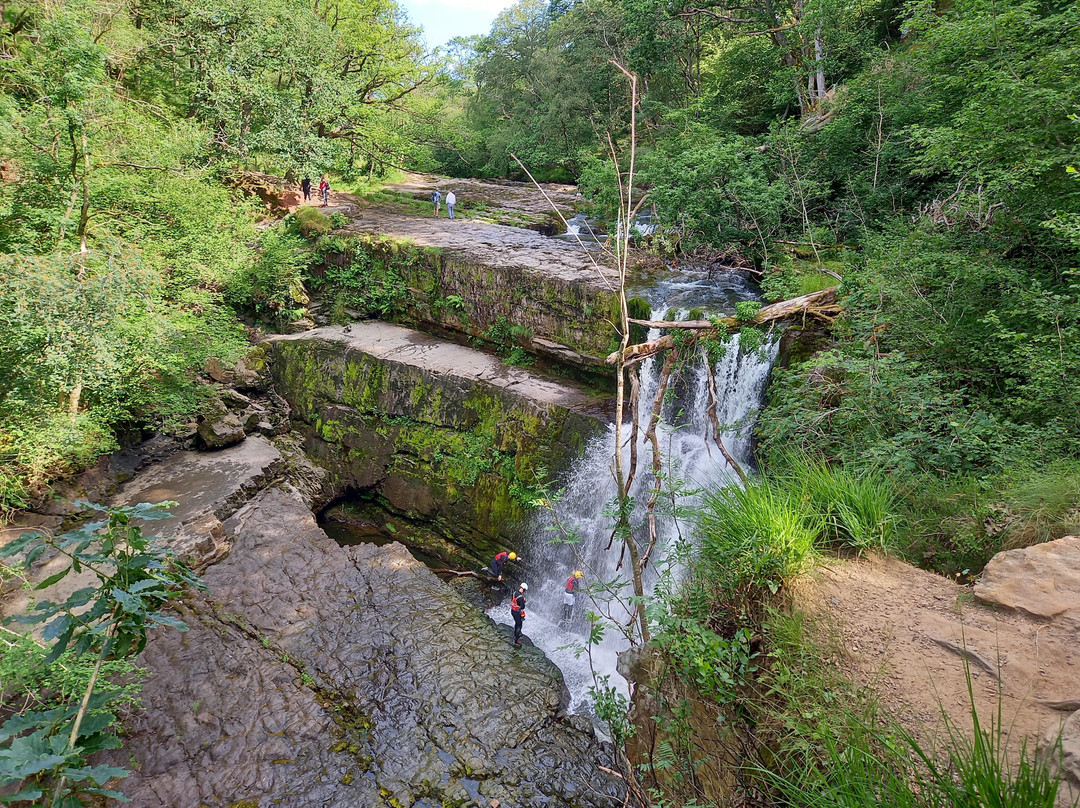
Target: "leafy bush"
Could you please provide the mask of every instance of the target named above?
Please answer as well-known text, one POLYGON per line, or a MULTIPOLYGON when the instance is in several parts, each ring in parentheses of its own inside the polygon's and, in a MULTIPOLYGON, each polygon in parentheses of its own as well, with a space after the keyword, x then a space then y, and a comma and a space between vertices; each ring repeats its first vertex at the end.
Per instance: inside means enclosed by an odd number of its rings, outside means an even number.
POLYGON ((302 314, 309 300, 302 277, 312 258, 304 241, 284 228, 272 227, 264 231, 260 241, 260 252, 256 261, 244 268, 233 277, 226 291, 227 298, 235 305, 251 308, 257 313, 268 316, 274 324, 279 325, 292 321, 302 314))
POLYGON ((304 206, 298 209, 294 215, 296 228, 302 236, 309 239, 329 233, 334 226, 332 219, 324 215, 316 207, 304 206))
MULTIPOLYGON (((187 630, 186 624, 161 610, 187 586, 202 587, 201 581, 173 553, 153 545, 134 521, 168 518, 162 510, 176 503, 112 507, 81 504, 104 513, 107 517, 56 537, 28 532, 0 548, 0 558, 19 556, 27 569, 50 548, 67 557, 70 563, 33 587, 45 591, 74 571, 86 569, 98 578, 97 585, 75 590, 63 602, 41 601, 17 620, 26 623, 46 623, 42 635, 53 646, 39 663, 32 652, 26 660, 34 665, 51 666, 68 650, 75 656, 96 659, 80 693, 70 692, 67 698, 34 699, 33 693, 17 694, 23 707, 0 726, 0 789, 6 802, 32 801, 53 805, 80 805, 82 795, 122 799, 124 795, 105 787, 110 780, 127 775, 127 770, 105 765, 89 765, 88 757, 99 750, 120 748, 115 732, 117 706, 131 701, 122 688, 101 685, 105 661, 137 654, 145 646, 148 628, 155 625, 187 630)), ((53 674, 39 669, 21 672, 14 682, 30 688, 53 674)))

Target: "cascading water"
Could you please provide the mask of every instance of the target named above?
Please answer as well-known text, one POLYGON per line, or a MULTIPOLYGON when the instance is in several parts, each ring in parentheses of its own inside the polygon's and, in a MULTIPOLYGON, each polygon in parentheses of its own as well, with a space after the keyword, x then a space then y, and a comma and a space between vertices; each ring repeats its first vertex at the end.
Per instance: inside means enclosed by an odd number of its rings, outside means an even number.
MULTIPOLYGON (((525 634, 561 668, 571 694, 571 712, 591 712, 589 692, 594 672, 625 692, 627 684, 616 671, 617 655, 629 646, 616 627, 608 627, 602 642, 581 653, 589 627, 584 613, 598 608, 585 593, 578 595, 571 621, 563 620, 563 595, 568 577, 577 569, 585 571, 585 584, 622 578, 629 594, 628 558, 619 571, 620 549, 618 542, 609 544, 614 519, 605 514, 617 491, 612 473, 615 428, 593 440, 569 472, 563 496, 554 504, 554 514, 547 512, 538 517, 526 556, 526 579, 529 585, 525 634), (569 531, 582 539, 572 546, 551 541, 569 531)), ((679 380, 673 380, 674 400, 665 404, 658 434, 666 473, 680 479, 686 489, 701 489, 737 483, 737 477, 714 442, 707 410, 709 400, 707 372, 703 361, 694 363, 679 380)), ((751 466, 751 428, 778 348, 774 341, 758 351, 742 351, 736 335, 715 367, 717 418, 724 427, 723 442, 729 453, 744 467, 751 466)), ((673 308, 684 313, 692 305, 720 314, 731 314, 737 301, 756 297, 742 274, 732 272, 717 278, 683 275, 641 293, 651 301, 654 319, 663 317, 673 308)), ((652 357, 644 362, 640 374, 638 470, 630 492, 636 502, 633 524, 644 523, 646 503, 654 483, 651 446, 644 436, 659 381, 660 363, 652 357)), ((660 559, 678 536, 679 525, 669 518, 657 518, 660 543, 652 558, 660 559)), ((617 602, 602 607, 625 625, 629 612, 617 602)), ((493 608, 489 614, 498 622, 511 622, 507 605, 493 608)), ((630 468, 629 423, 624 428, 623 464, 630 468)), ((691 495, 679 504, 693 505, 695 497, 691 495)))

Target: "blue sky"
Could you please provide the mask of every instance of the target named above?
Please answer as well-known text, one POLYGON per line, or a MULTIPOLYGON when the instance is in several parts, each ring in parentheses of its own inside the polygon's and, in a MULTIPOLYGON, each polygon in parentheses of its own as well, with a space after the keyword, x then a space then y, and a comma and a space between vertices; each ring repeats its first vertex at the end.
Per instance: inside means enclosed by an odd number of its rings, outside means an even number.
POLYGON ((434 48, 444 44, 453 37, 474 34, 487 34, 496 15, 503 9, 513 4, 514 0, 399 0, 399 4, 407 11, 411 23, 422 26, 429 47, 434 48))

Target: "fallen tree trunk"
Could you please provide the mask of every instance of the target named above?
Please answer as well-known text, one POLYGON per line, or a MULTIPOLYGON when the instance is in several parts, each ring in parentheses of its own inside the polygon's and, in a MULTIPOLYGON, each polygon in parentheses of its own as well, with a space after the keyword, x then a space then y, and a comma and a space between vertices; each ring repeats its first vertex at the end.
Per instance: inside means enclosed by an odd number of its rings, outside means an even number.
MULTIPOLYGON (((763 325, 786 319, 813 317, 831 324, 842 309, 835 303, 838 286, 822 290, 766 306, 759 310, 751 320, 742 322, 734 317, 725 317, 712 320, 676 321, 659 321, 631 319, 630 322, 650 328, 671 329, 686 329, 698 331, 692 339, 697 340, 707 331, 715 331, 722 328, 731 333, 745 325, 763 325)), ((675 347, 675 339, 670 335, 664 335, 655 340, 628 347, 624 354, 624 363, 628 365, 641 361, 650 356, 675 347)), ((614 364, 618 359, 617 351, 606 358, 606 364, 614 364)))

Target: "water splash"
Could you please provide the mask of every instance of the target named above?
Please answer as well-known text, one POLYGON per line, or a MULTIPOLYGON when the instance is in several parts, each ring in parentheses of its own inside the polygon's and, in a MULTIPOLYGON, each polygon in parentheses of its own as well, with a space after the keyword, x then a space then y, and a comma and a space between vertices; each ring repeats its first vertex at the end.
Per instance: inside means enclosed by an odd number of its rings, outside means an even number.
MULTIPOLYGON (((609 627, 603 641, 591 648, 592 662, 580 651, 589 629, 584 612, 598 608, 585 594, 578 595, 572 620, 563 620, 563 595, 567 579, 576 568, 586 571, 586 584, 621 579, 629 592, 628 558, 619 570, 620 546, 611 540, 613 519, 605 513, 618 492, 612 473, 614 428, 593 440, 568 474, 564 494, 554 505, 554 514, 546 512, 535 518, 526 558, 529 593, 525 634, 561 668, 570 691, 572 712, 588 713, 592 710, 588 693, 595 672, 626 692, 626 683, 616 671, 618 654, 629 646, 618 630, 609 627), (573 546, 552 542, 553 537, 570 531, 582 540, 573 546)), ((704 361, 694 363, 668 386, 675 393, 665 405, 658 433, 666 472, 692 490, 737 483, 737 477, 712 439, 712 425, 707 415, 708 379, 704 361)), ((720 423, 726 427, 722 437, 726 449, 744 468, 752 466, 752 428, 779 345, 774 341, 755 351, 742 350, 736 334, 714 369, 720 423)), ((643 363, 640 375, 642 405, 639 410, 638 471, 630 492, 637 502, 633 516, 636 536, 644 542, 646 503, 655 481, 651 470, 652 450, 644 435, 659 382, 660 364, 654 356, 643 363)), ((653 556, 660 562, 687 526, 662 515, 658 520, 660 543, 653 556)), ((655 290, 654 318, 664 316, 675 298, 687 291, 685 281, 655 290)), ((621 603, 612 603, 604 608, 614 620, 626 624, 631 612, 621 603)), ((623 464, 630 468, 630 424, 624 426, 623 464)), ((492 609, 490 615, 499 622, 510 622, 507 606, 492 609)), ((748 299, 744 285, 730 298, 748 299)), ((692 506, 697 498, 692 494, 679 503, 692 506)), ((652 587, 655 571, 645 583, 652 587)))

